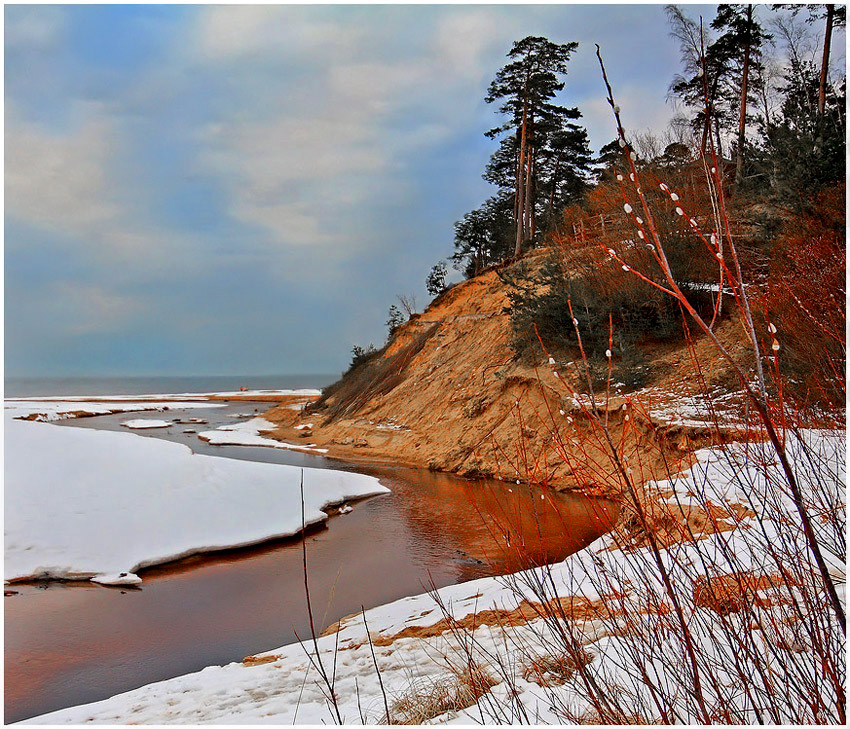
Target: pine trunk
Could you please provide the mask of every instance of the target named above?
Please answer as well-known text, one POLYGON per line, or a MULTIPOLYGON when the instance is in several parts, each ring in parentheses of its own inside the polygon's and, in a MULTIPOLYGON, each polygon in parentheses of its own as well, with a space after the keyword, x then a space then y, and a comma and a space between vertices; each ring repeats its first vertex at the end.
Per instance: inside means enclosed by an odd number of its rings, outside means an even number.
POLYGON ((534 199, 535 195, 534 183, 536 172, 535 168, 534 141, 534 131, 533 116, 529 120, 529 139, 527 143, 527 171, 525 201, 525 215, 526 227, 524 240, 528 240, 533 239, 535 231, 534 199))
POLYGON ((827 81, 832 32, 833 28, 835 11, 834 5, 830 4, 827 7, 826 26, 823 50, 822 66, 821 71, 819 88, 818 109, 818 118, 822 119, 825 109, 826 85, 827 81))
POLYGON ((740 104, 738 138, 737 145, 735 181, 737 185, 742 175, 743 165, 743 154, 745 138, 748 86, 748 80, 751 46, 751 34, 753 10, 752 4, 747 5, 746 34, 743 68, 742 72, 740 104))
POLYGON ((519 174, 516 182, 517 208, 515 253, 515 257, 519 257, 521 253, 524 232, 525 216, 525 182, 522 175, 525 173, 526 163, 527 123, 527 109, 526 102, 524 99, 521 129, 521 137, 519 167, 519 174))

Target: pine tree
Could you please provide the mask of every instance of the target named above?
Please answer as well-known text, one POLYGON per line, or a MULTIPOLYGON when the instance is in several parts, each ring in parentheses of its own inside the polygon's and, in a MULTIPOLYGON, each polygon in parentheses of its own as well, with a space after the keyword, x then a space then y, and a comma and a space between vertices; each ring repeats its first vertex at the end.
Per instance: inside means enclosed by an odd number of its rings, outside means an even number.
POLYGON ((478 275, 484 268, 509 256, 512 248, 512 201, 508 195, 500 194, 489 199, 480 207, 464 215, 462 219, 455 223, 455 253, 451 256, 456 268, 463 271, 468 278, 478 275))
POLYGON ((809 4, 805 5, 789 4, 774 5, 774 9, 781 8, 788 10, 795 16, 801 9, 806 9, 809 13, 806 23, 813 23, 821 19, 825 19, 825 27, 818 93, 818 117, 823 119, 826 101, 832 34, 834 28, 846 26, 846 6, 833 4, 809 4))
POLYGON ((588 172, 591 159, 586 132, 573 122, 581 117, 577 108, 568 108, 551 103, 557 93, 564 88, 563 76, 567 74, 567 63, 578 43, 556 44, 542 37, 529 36, 514 44, 507 57, 512 60, 499 71, 490 86, 485 100, 489 103, 502 101, 499 111, 508 117, 504 124, 488 132, 487 136, 493 138, 506 134, 485 173, 485 178, 513 192, 513 212, 515 225, 514 254, 519 255, 524 244, 535 237, 541 191, 547 192, 550 211, 568 187, 579 188, 582 176, 588 172))
POLYGON ((741 175, 749 106, 762 91, 763 68, 761 54, 763 44, 772 38, 762 28, 755 16, 753 5, 720 5, 710 28, 718 34, 714 40, 709 39, 706 30, 687 17, 677 6, 666 6, 672 35, 679 40, 685 74, 675 77, 669 92, 695 111, 693 126, 701 135, 701 151, 705 152, 708 133, 714 133, 716 146, 719 156, 723 154, 722 131, 735 135, 736 142, 736 179, 741 175), (703 71, 707 76, 707 85, 703 83, 703 71), (704 47, 704 71, 701 56, 704 47))

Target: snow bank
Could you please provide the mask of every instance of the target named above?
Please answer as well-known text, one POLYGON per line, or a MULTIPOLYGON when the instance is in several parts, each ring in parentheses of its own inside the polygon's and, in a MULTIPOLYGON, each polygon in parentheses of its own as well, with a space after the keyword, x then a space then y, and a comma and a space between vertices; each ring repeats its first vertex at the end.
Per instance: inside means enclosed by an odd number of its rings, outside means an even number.
POLYGON ((215 397, 226 397, 239 396, 246 397, 253 396, 310 397, 317 397, 321 395, 321 390, 310 388, 303 388, 299 389, 263 390, 228 391, 221 392, 131 395, 95 395, 73 396, 41 396, 8 400, 6 402, 22 401, 47 402, 58 401, 75 402, 98 401, 102 400, 115 401, 175 400, 215 397))
POLYGON ((43 421, 52 421, 90 415, 103 415, 116 413, 153 411, 162 412, 171 409, 215 408, 226 407, 224 403, 174 401, 167 403, 139 402, 125 402, 117 398, 113 401, 95 402, 84 402, 72 399, 54 400, 49 401, 34 398, 30 399, 8 399, 3 403, 6 416, 13 418, 28 418, 43 421))
MULTIPOLYGON (((318 639, 318 653, 327 671, 335 676, 334 691, 344 723, 378 723, 384 719, 383 691, 391 705, 413 688, 451 680, 450 660, 457 666, 468 666, 468 652, 498 680, 489 693, 466 710, 446 713, 432 719, 437 723, 566 723, 554 706, 571 706, 579 713, 589 708, 578 680, 542 687, 523 669, 546 627, 532 612, 527 622, 478 625, 461 646, 451 630, 420 638, 415 630, 399 636, 404 629, 436 626, 445 616, 431 595, 427 594, 400 600, 368 611, 343 620, 339 632, 318 639), (514 676, 514 687, 508 687, 496 668, 496 661, 514 676), (525 714, 513 714, 510 695, 515 690, 525 714), (379 682, 366 629, 367 622, 380 675, 379 682)), ((209 667, 199 672, 148 685, 97 703, 58 711, 28 721, 37 724, 134 723, 322 724, 336 721, 315 667, 315 653, 312 644, 293 644, 259 655, 269 660, 209 667)), ((528 586, 542 581, 568 595, 597 600, 603 597, 593 584, 606 584, 605 575, 632 576, 636 585, 663 593, 663 586, 646 583, 648 550, 621 551, 609 535, 562 563, 504 578, 484 578, 439 590, 440 599, 456 620, 487 610, 514 609, 523 595, 532 602, 540 600, 528 586)), ((583 636, 583 647, 595 658, 587 668, 603 686, 633 686, 635 671, 629 657, 628 630, 615 612, 572 624, 583 636)), ((687 477, 657 484, 684 499, 698 483, 716 504, 740 494, 728 466, 743 453, 744 446, 699 451, 698 461, 687 477)), ((749 553, 758 569, 758 555, 750 552, 755 531, 746 528, 715 534, 696 544, 683 542, 661 556, 670 571, 721 548, 735 550, 743 561, 749 553)), ((810 445, 823 444, 824 461, 818 464, 843 482, 846 478, 843 456, 843 436, 823 432, 803 434, 810 445)), ((696 634, 700 655, 712 656, 724 638, 720 631, 696 634)), ((765 472, 742 473, 757 489, 747 491, 758 507, 758 485, 775 472, 771 463, 765 472)), ((770 540, 789 525, 765 522, 763 539, 770 540)), ((667 645, 668 636, 659 634, 657 650, 679 655, 681 645, 667 645)), ((630 617, 638 620, 646 594, 623 595, 637 607, 630 617)), ((684 611, 693 616, 707 611, 688 601, 689 591, 683 591, 684 611)), ((645 720, 656 721, 649 698, 644 697, 645 720)), ((672 674, 666 678, 675 687, 681 677, 672 674)), ((729 678, 717 665, 720 683, 729 678)), ((665 664, 655 663, 651 669, 663 672, 665 664)), ((806 463, 801 464, 800 475, 806 481, 806 463)), ((840 588, 844 599, 843 571, 840 588)))
MULTIPOLYGON (((14 420, 8 413, 5 419, 5 579, 30 577, 87 578, 94 576, 115 576, 191 554, 253 544, 301 531, 300 469, 283 465, 259 463, 193 454, 187 446, 128 433, 57 427, 46 423, 14 420)), ((315 524, 328 518, 321 508, 350 499, 388 492, 374 477, 327 470, 303 469, 306 523, 315 524)))
POLYGON ((320 454, 326 453, 328 449, 320 448, 314 444, 299 445, 264 437, 260 433, 274 430, 276 425, 262 417, 255 417, 250 420, 232 425, 221 426, 217 429, 200 433, 199 437, 213 445, 236 445, 269 447, 302 451, 320 454))

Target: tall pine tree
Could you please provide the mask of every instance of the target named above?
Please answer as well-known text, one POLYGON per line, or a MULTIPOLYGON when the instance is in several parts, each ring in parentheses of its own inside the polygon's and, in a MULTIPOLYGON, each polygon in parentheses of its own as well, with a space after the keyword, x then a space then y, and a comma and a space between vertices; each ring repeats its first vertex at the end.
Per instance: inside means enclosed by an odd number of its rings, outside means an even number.
POLYGON ((518 256, 526 243, 534 238, 541 207, 551 213, 567 194, 581 190, 590 167, 591 157, 586 131, 574 122, 582 116, 577 108, 568 108, 551 103, 557 93, 563 90, 568 61, 578 43, 556 44, 542 37, 530 36, 515 43, 508 55, 510 62, 499 71, 490 86, 485 100, 489 103, 502 101, 499 111, 507 117, 503 124, 487 133, 491 139, 505 135, 485 174, 485 178, 505 189, 512 189, 515 227, 514 254, 518 256))

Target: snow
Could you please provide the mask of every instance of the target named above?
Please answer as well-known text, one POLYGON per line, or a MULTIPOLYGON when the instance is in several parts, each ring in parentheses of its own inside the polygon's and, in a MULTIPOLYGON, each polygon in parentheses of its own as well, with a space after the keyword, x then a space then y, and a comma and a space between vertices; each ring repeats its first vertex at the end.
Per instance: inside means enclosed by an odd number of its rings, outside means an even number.
POLYGON ((122 426, 132 429, 150 429, 170 427, 173 423, 171 421, 167 421, 154 419, 132 419, 121 423, 122 426))
POLYGON ((269 447, 309 452, 319 454, 326 453, 328 449, 320 448, 314 444, 294 444, 262 436, 260 433, 274 430, 278 426, 262 417, 256 417, 247 421, 231 425, 222 426, 217 429, 200 433, 198 437, 214 445, 236 445, 269 447))
MULTIPOLYGON (((37 724, 132 723, 322 724, 336 721, 315 666, 319 657, 327 671, 335 676, 334 691, 344 723, 377 723, 384 718, 383 690, 390 704, 412 689, 450 680, 455 666, 466 666, 470 653, 497 681, 495 686, 468 709, 434 717, 437 723, 566 723, 557 707, 569 706, 578 713, 590 709, 578 679, 543 688, 524 671, 530 651, 545 650, 546 621, 531 614, 525 623, 478 624, 474 630, 444 632, 426 637, 398 636, 405 628, 434 626, 446 617, 432 594, 425 594, 393 602, 343 620, 339 632, 317 639, 317 654, 311 642, 289 645, 262 654, 269 662, 207 667, 202 671, 145 686, 94 704, 70 708, 28 720, 37 724), (512 695, 517 697, 525 714, 518 714, 512 695)), ((539 602, 535 585, 596 601, 614 584, 626 591, 622 598, 634 606, 629 619, 650 621, 653 617, 641 611, 648 590, 664 598, 661 580, 645 573, 652 559, 647 549, 621 550, 610 534, 559 564, 523 572, 507 578, 485 578, 438 590, 439 600, 456 621, 485 610, 513 609, 521 598, 539 602), (628 592, 630 581, 641 589, 628 592)), ((657 483, 658 490, 682 501, 700 487, 706 497, 717 504, 742 497, 741 484, 746 484, 749 503, 757 509, 771 489, 761 490, 778 473, 766 450, 759 454, 765 469, 738 465, 752 444, 698 451, 696 464, 685 477, 657 483)), ((586 668, 601 686, 633 688, 641 683, 631 659, 628 626, 616 611, 571 623, 585 650, 595 658, 586 668)), ((748 516, 736 530, 712 534, 696 543, 684 542, 660 554, 673 580, 684 565, 724 549, 732 549, 741 562, 759 570, 761 554, 753 548, 758 540, 770 541, 793 532, 787 523, 762 522, 762 529, 747 529, 748 516)), ((801 437, 825 459, 816 461, 822 472, 842 483, 846 481, 843 432, 807 431, 801 437)), ((719 687, 735 677, 725 672, 719 651, 735 649, 726 643, 726 632, 694 632, 699 657, 716 668, 719 687)), ((680 593, 693 630, 720 619, 709 610, 695 606, 686 588, 680 593)), ((790 443, 789 453, 800 468, 800 480, 808 486, 814 472, 801 462, 799 444, 790 443)), ((675 656, 681 648, 662 632, 654 652, 672 651, 675 656)), ((646 721, 659 721, 652 700, 639 696, 646 721)), ((831 567, 840 578, 840 596, 844 600, 844 565, 833 561, 831 567)), ((677 665, 653 661, 646 669, 652 674, 677 665)), ((773 665, 780 686, 785 685, 781 660, 773 665)), ((676 691, 679 675, 658 678, 676 691)), ((684 713, 681 721, 699 724, 697 718, 684 713)))
POLYGON ((142 582, 142 579, 134 573, 122 572, 115 574, 110 574, 98 575, 91 578, 91 581, 101 584, 114 586, 123 585, 133 585, 142 582))
MULTIPOLYGON (((7 409, 5 421, 5 579, 36 578, 98 579, 114 582, 116 576, 192 554, 254 544, 298 533, 302 528, 300 487, 301 469, 284 465, 260 463, 195 454, 183 445, 130 433, 59 427, 47 423, 15 420, 7 409)), ((324 521, 328 517, 321 509, 351 499, 388 492, 374 477, 342 472, 303 468, 305 519, 308 525, 324 521)))
POLYGON ((37 398, 29 399, 6 399, 4 405, 5 415, 15 418, 34 418, 41 421, 52 421, 90 415, 98 415, 128 412, 152 411, 161 412, 173 409, 218 408, 227 406, 223 403, 174 401, 166 403, 140 402, 121 401, 118 397, 114 401, 92 402, 84 402, 72 399, 52 400, 48 401, 37 398))
POLYGON ((106 396, 98 395, 72 396, 42 396, 14 399, 7 399, 6 402, 41 402, 64 401, 68 402, 111 401, 139 401, 164 400, 168 401, 177 400, 191 400, 200 398, 219 397, 277 396, 284 397, 317 397, 321 395, 321 390, 309 388, 299 389, 263 390, 228 391, 222 392, 162 394, 128 395, 110 395, 106 396))

